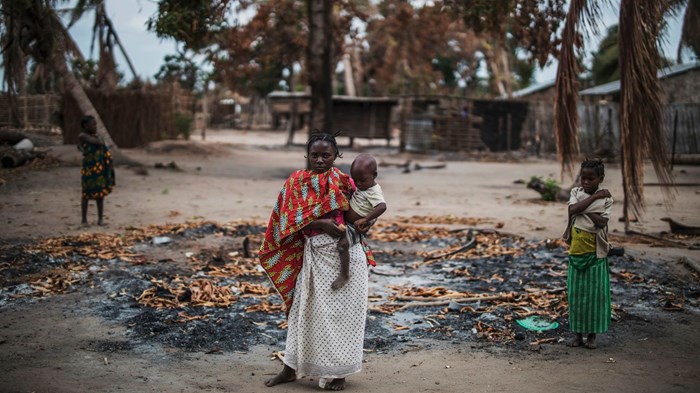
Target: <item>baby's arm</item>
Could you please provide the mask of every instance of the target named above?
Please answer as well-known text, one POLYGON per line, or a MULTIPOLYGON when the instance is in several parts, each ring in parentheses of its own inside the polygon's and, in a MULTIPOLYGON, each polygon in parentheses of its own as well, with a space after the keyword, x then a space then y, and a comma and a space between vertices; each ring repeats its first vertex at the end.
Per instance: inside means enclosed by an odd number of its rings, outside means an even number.
POLYGON ((371 212, 366 216, 355 221, 354 225, 362 232, 369 228, 369 223, 377 218, 385 212, 387 207, 386 203, 382 202, 375 206, 371 212))

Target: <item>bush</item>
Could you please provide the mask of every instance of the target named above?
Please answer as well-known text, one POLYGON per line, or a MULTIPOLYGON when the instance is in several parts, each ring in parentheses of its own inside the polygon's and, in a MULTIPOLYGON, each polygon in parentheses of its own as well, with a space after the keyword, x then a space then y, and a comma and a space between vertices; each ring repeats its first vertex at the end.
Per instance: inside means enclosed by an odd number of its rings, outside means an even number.
POLYGON ((175 119, 175 127, 178 135, 182 135, 185 140, 189 140, 190 134, 191 134, 192 124, 194 119, 192 115, 188 114, 189 113, 176 112, 175 119))

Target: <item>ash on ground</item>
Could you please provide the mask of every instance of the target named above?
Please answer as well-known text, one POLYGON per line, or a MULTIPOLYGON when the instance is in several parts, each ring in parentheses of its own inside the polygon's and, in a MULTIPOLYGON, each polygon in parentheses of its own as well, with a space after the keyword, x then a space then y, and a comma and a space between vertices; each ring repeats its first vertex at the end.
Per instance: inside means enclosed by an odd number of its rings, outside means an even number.
MULTIPOLYGON (((94 315, 127 328, 127 341, 91 343, 96 351, 125 351, 155 343, 191 352, 247 351, 252 345, 265 344, 282 348, 286 337, 285 316, 280 307, 281 299, 272 289, 255 258, 265 227, 247 223, 221 225, 209 222, 153 227, 123 234, 49 239, 39 243, 6 245, 0 250, 0 309, 20 308, 42 297, 78 292, 86 295, 73 312, 94 315)), ((538 349, 542 344, 556 344, 568 339, 566 292, 567 253, 559 241, 530 242, 494 231, 444 230, 436 227, 397 224, 378 227, 369 240, 379 265, 370 276, 369 308, 364 348, 369 351, 384 352, 468 342, 479 348, 502 350, 538 349), (516 322, 532 315, 559 325, 545 332, 525 329, 516 322)), ((642 329, 652 334, 660 328, 653 323, 660 319, 683 323, 687 314, 699 312, 700 288, 696 276, 671 272, 665 264, 626 256, 610 258, 613 317, 610 331, 601 337, 603 343, 618 345, 629 329, 642 329)))

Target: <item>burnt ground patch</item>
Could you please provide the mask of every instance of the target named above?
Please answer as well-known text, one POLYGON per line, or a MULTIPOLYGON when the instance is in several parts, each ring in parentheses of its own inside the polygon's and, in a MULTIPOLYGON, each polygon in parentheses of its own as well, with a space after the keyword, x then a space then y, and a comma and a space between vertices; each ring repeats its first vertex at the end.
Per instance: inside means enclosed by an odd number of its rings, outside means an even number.
MULTIPOLYGON (((183 227, 154 229, 139 236, 122 236, 124 253, 115 247, 107 259, 97 258, 83 250, 115 239, 90 243, 68 240, 61 242, 60 256, 50 247, 38 251, 35 244, 5 245, 0 259, 0 308, 9 308, 36 301, 40 296, 58 296, 67 292, 84 292, 88 297, 75 312, 98 316, 126 327, 128 341, 88 342, 89 349, 104 352, 130 351, 139 346, 155 343, 192 352, 247 351, 251 346, 262 344, 282 347, 286 334, 283 312, 270 306, 281 303, 276 294, 250 292, 243 284, 269 288, 266 278, 256 266, 255 258, 244 258, 243 243, 256 250, 264 228, 253 224, 222 225, 205 223, 183 227), (197 280, 205 280, 217 286, 230 288, 235 299, 232 303, 218 306, 194 304, 187 285, 197 280), (143 293, 153 291, 151 298, 162 302, 144 302, 143 293), (169 237, 166 243, 154 244, 154 237, 169 237)), ((468 251, 433 260, 427 258, 460 247, 466 240, 463 232, 438 231, 430 227, 409 230, 405 225, 380 228, 370 241, 379 264, 370 277, 370 300, 364 348, 370 351, 387 352, 420 346, 435 346, 466 342, 483 349, 508 350, 537 349, 542 343, 561 343, 567 336, 566 293, 566 250, 554 241, 528 242, 516 237, 494 233, 478 239, 477 245, 468 251), (522 328, 516 321, 530 315, 539 315, 560 325, 555 329, 539 332, 522 328), (482 298, 436 305, 415 305, 433 301, 436 288, 461 294, 454 299, 482 298)), ((698 313, 700 287, 692 275, 679 275, 656 261, 623 256, 610 258, 613 318, 610 331, 600 338, 604 345, 620 345, 631 330, 650 335, 663 333, 663 324, 655 323, 662 318, 667 323, 689 323, 688 313, 698 313)))

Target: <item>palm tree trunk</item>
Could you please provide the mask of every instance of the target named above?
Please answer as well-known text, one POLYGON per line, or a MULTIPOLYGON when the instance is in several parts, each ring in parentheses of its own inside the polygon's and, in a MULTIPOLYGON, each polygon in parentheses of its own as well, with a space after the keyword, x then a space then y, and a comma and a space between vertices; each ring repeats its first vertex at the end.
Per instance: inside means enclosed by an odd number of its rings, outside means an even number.
POLYGON ((120 153, 120 150, 111 137, 85 91, 76 78, 70 71, 67 66, 64 56, 64 43, 60 36, 57 36, 55 43, 56 45, 53 53, 50 58, 51 66, 56 73, 60 76, 64 83, 66 92, 74 98, 83 115, 91 115, 96 119, 97 125, 97 133, 104 141, 107 146, 115 153, 120 153))

